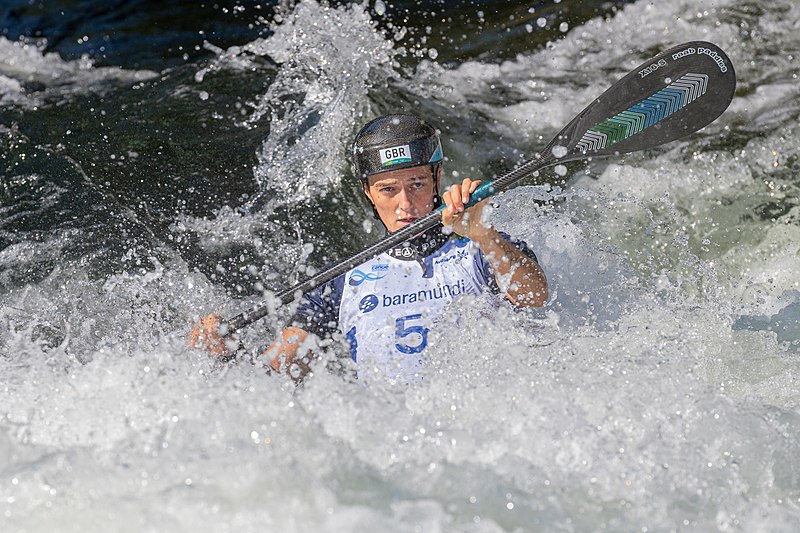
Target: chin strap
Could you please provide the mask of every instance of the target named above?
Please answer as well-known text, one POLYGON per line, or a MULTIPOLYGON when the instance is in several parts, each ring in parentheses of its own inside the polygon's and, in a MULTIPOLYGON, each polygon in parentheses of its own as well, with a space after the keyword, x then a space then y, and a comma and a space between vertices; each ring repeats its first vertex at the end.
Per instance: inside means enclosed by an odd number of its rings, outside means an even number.
POLYGON ((435 188, 433 202, 433 210, 438 209, 442 204, 442 199, 439 192, 441 175, 442 163, 437 161, 436 163, 431 164, 432 175, 434 178, 434 184, 435 188))

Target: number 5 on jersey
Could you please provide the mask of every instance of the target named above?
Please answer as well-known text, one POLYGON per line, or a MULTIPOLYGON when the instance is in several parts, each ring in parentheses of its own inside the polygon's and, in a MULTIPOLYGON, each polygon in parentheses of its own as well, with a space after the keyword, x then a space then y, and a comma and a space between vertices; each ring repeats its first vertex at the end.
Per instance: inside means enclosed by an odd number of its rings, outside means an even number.
POLYGON ((412 314, 396 319, 396 342, 395 346, 398 351, 405 354, 416 354, 422 352, 427 346, 427 335, 430 330, 419 323, 413 323, 416 321, 422 321, 422 314, 412 314))

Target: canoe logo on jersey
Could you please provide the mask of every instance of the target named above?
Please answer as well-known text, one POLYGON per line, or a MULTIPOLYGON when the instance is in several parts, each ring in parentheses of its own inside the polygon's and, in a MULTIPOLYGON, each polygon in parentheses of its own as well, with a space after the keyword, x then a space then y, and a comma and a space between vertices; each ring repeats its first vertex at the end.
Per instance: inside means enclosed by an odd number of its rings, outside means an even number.
POLYGON ((404 163, 408 163, 412 162, 410 145, 401 145, 392 147, 379 150, 381 161, 381 166, 384 167, 404 163))
POLYGON ((359 310, 363 313, 368 313, 373 310, 378 306, 379 301, 377 296, 373 294, 368 294, 360 301, 359 306, 359 310))
POLYGON ((357 269, 352 272, 348 281, 349 285, 354 286, 358 286, 367 281, 375 281, 381 279, 387 275, 385 274, 380 275, 373 273, 366 273, 357 269))

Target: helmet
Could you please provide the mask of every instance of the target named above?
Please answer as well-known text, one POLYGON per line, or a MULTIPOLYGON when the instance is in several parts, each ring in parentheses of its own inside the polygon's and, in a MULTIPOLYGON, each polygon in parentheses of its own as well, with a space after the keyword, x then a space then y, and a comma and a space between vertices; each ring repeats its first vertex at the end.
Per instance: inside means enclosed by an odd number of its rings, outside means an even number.
POLYGON ((443 159, 440 140, 436 130, 429 124, 410 115, 393 114, 379 117, 366 124, 357 134, 352 147, 354 173, 358 179, 365 180, 371 175, 394 170, 429 164, 434 165, 440 164, 443 159))

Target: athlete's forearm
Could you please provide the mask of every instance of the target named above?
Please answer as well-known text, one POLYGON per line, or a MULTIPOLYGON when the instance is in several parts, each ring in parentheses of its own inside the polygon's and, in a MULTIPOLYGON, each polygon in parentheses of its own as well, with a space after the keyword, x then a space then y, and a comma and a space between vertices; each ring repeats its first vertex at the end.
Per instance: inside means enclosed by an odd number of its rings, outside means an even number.
POLYGON ((517 248, 492 228, 486 228, 485 232, 473 239, 478 245, 492 266, 499 286, 506 286, 506 296, 516 307, 541 307, 546 303, 548 296, 548 284, 544 273, 536 261, 517 248))

